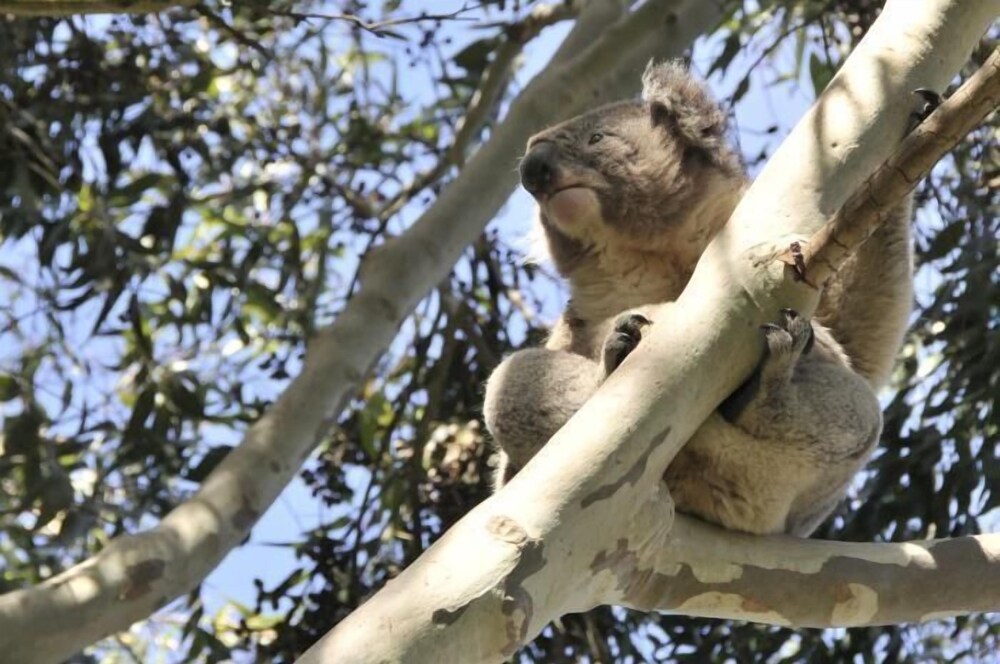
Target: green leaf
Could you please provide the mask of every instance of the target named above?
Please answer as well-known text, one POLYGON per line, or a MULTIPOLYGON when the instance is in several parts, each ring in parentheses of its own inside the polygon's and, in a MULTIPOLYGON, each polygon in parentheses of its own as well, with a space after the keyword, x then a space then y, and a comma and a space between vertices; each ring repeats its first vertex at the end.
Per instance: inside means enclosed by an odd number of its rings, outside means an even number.
POLYGON ((165 395, 179 413, 186 416, 199 418, 204 416, 204 403, 199 391, 188 386, 185 381, 178 376, 173 376, 162 385, 165 395))
POLYGON ((20 386, 16 377, 7 373, 0 373, 0 402, 5 402, 10 401, 20 396, 21 392, 20 386))
POLYGON ((739 32, 733 32, 725 39, 723 51, 715 60, 710 67, 706 76, 709 76, 716 71, 720 71, 725 72, 735 56, 740 52, 742 46, 739 32))
POLYGON ((814 53, 810 57, 810 75, 816 97, 818 97, 825 89, 835 74, 835 70, 829 63, 822 60, 814 53))
POLYGON ((484 71, 489 61, 490 54, 496 49, 500 42, 498 37, 492 37, 479 40, 471 43, 453 57, 454 64, 466 70, 471 74, 479 74, 484 71))

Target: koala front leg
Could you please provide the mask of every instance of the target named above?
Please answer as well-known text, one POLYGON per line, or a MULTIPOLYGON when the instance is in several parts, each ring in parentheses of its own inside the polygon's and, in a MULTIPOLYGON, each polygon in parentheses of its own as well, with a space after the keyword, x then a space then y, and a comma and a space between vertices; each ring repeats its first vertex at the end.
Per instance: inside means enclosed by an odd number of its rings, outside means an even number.
POLYGON ((486 424, 501 452, 496 482, 498 488, 511 479, 570 418, 596 390, 604 377, 604 371, 598 363, 585 357, 565 351, 536 348, 519 351, 506 358, 494 371, 487 382, 484 403, 484 416, 486 424))
POLYGON ((602 353, 603 366, 605 377, 611 374, 637 346, 641 339, 642 329, 653 323, 643 315, 635 312, 630 312, 619 316, 615 321, 613 329, 604 342, 602 353))
POLYGON ((486 387, 484 415, 487 426, 500 450, 496 481, 497 488, 509 481, 574 414, 641 341, 641 329, 652 322, 640 313, 627 313, 618 317, 603 342, 598 361, 564 350, 532 349, 519 351, 504 360, 491 375, 486 387))

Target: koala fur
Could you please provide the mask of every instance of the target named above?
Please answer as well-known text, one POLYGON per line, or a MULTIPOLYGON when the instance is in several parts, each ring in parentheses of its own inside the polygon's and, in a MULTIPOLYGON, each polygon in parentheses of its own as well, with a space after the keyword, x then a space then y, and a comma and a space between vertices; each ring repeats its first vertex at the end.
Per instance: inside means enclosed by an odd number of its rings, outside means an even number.
MULTIPOLYGON (((544 347, 519 351, 505 359, 488 380, 484 409, 486 423, 502 453, 498 483, 508 480, 570 418, 639 341, 642 328, 678 298, 708 243, 726 222, 748 184, 738 155, 725 143, 726 117, 704 87, 679 65, 663 64, 646 68, 643 99, 609 104, 532 136, 521 169, 522 184, 539 202, 540 222, 554 265, 571 286, 571 300, 544 347)), ((831 512, 876 445, 881 429, 881 412, 872 390, 886 380, 904 331, 912 299, 909 202, 855 254, 824 293, 812 323, 787 310, 779 314, 783 322, 764 329, 766 354, 755 374, 708 419, 673 461, 664 476, 678 509, 732 529, 756 533, 810 534, 831 512)))

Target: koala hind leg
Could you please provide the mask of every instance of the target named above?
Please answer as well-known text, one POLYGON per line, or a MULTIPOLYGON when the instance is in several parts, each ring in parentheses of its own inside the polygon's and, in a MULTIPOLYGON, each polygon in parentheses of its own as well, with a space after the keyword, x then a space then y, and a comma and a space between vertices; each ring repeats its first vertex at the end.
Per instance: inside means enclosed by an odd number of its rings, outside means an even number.
POLYGON ((840 349, 826 330, 787 310, 782 312, 783 326, 765 326, 766 355, 752 377, 720 407, 720 417, 708 420, 672 463, 666 478, 679 510, 690 512, 733 529, 755 532, 787 532, 804 535, 812 531, 837 504, 851 478, 864 463, 877 441, 881 426, 880 406, 867 382, 844 362, 840 349))
POLYGON ((774 402, 774 397, 789 384, 799 358, 811 350, 814 342, 814 335, 811 323, 792 309, 783 309, 781 313, 783 318, 783 326, 769 324, 762 326, 765 342, 765 354, 757 368, 748 380, 744 383, 720 405, 719 411, 728 422, 735 423, 756 410, 762 405, 774 402))

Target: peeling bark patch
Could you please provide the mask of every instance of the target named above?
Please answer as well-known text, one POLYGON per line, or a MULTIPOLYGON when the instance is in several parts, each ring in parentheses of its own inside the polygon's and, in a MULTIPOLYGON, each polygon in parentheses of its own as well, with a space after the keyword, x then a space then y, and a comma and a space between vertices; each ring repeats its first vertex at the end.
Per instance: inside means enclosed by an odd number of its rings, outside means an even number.
POLYGON ((591 569, 595 574, 601 571, 612 571, 617 575, 624 571, 628 571, 635 566, 637 559, 634 553, 627 549, 627 539, 621 538, 616 541, 616 549, 613 551, 602 550, 595 557, 590 566, 591 569), (621 569, 623 565, 628 569, 621 569))
POLYGON ((613 496, 624 484, 634 485, 641 477, 646 469, 649 458, 656 446, 664 440, 670 433, 671 427, 667 426, 664 430, 656 434, 649 440, 643 453, 629 469, 617 480, 609 484, 604 485, 582 499, 581 506, 586 508, 595 503, 613 496))
POLYGON ((525 534, 525 539, 520 543, 521 553, 519 561, 507 576, 504 582, 504 598, 501 605, 501 610, 505 617, 507 642, 500 652, 505 659, 511 657, 526 640, 528 628, 533 616, 533 600, 530 594, 523 586, 524 581, 544 567, 546 563, 544 555, 544 546, 541 540, 529 539, 525 534))
POLYGON ((850 626, 867 624, 878 611, 878 593, 866 585, 855 583, 843 583, 835 592, 835 602, 831 617, 832 626, 850 626))
POLYGON ((711 617, 729 617, 757 622, 790 627, 793 623, 779 613, 769 609, 764 605, 736 593, 725 593, 712 591, 703 593, 692 597, 685 601, 678 609, 679 613, 701 615, 711 617))
POLYGON ((468 609, 469 605, 465 604, 455 609, 437 609, 432 614, 432 624, 442 627, 446 627, 459 619, 464 612, 468 609))
POLYGON ((164 559, 152 558, 126 567, 126 577, 117 599, 128 601, 141 597, 150 591, 153 583, 162 578, 166 565, 164 559))
POLYGON ((666 591, 665 585, 670 582, 670 578, 651 569, 643 569, 639 567, 638 555, 628 548, 628 541, 622 538, 617 541, 615 550, 598 552, 591 564, 591 570, 596 574, 602 571, 608 571, 616 577, 617 587, 621 590, 624 597, 634 606, 656 606, 657 600, 663 596, 666 591))
POLYGON ((500 515, 491 518, 488 522, 486 527, 488 532, 500 540, 514 544, 519 545, 527 541, 528 535, 522 526, 512 519, 506 516, 500 515))
POLYGON ((246 496, 242 496, 242 504, 240 508, 232 517, 231 522, 234 528, 241 531, 247 531, 256 523, 260 516, 260 512, 253 508, 250 500, 246 496))
POLYGON ((953 618, 965 615, 966 612, 959 610, 957 611, 938 611, 925 614, 919 617, 919 622, 926 622, 934 620, 940 620, 953 618))

